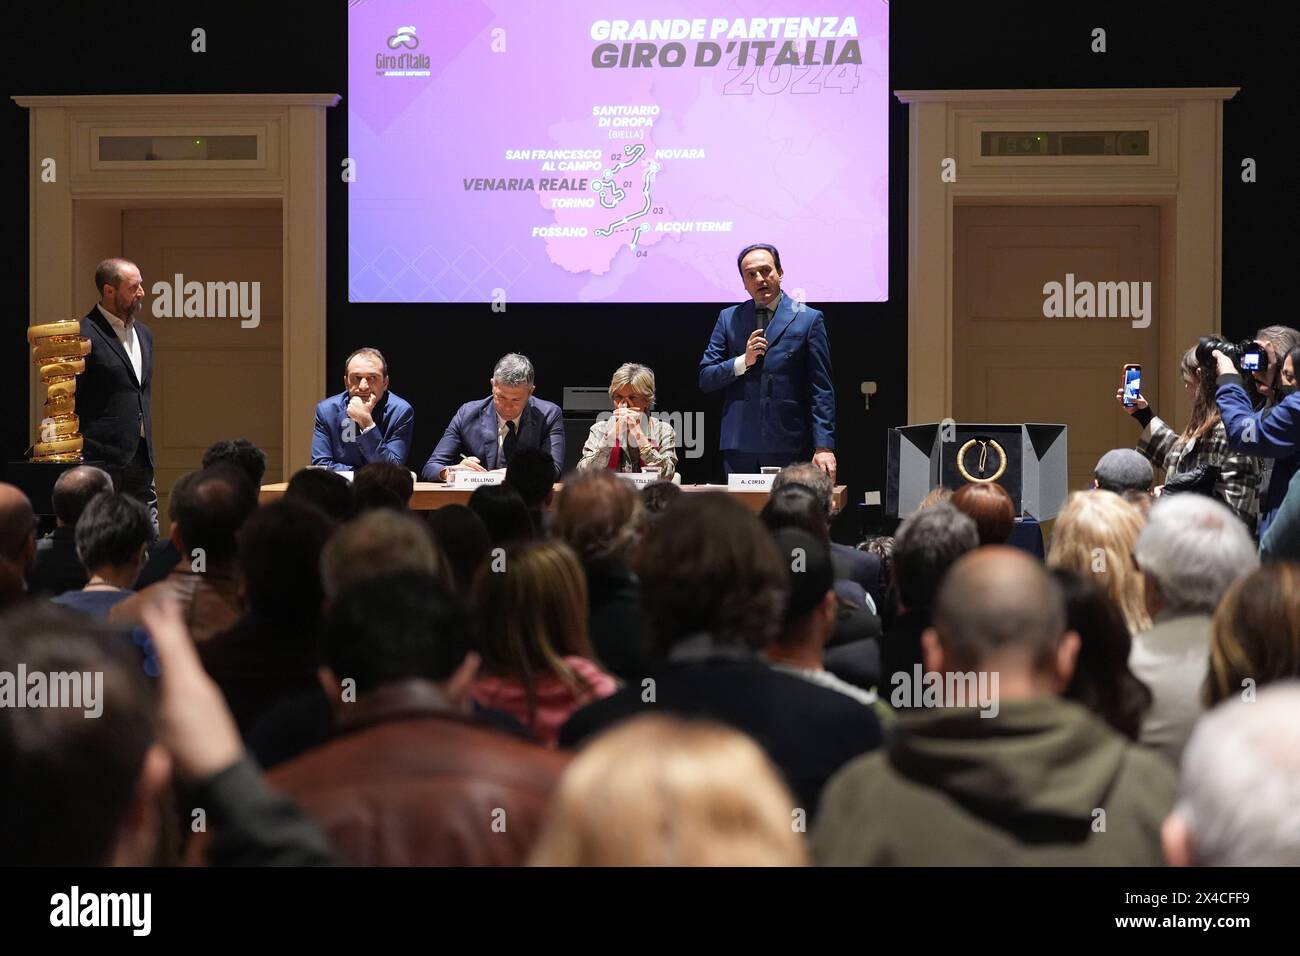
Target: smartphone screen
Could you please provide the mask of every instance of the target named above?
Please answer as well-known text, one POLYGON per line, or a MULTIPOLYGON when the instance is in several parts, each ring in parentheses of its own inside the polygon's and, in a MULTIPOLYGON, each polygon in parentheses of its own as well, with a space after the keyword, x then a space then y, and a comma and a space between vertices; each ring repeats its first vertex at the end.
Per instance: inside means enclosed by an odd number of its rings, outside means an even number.
POLYGON ((1123 405, 1132 406, 1141 392, 1141 366, 1129 365, 1125 369, 1123 405))

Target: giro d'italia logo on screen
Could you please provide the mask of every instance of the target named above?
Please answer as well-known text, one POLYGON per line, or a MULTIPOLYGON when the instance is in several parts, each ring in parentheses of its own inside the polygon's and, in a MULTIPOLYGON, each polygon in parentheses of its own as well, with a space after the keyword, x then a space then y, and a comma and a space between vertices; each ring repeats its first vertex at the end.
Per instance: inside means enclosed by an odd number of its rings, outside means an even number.
POLYGON ((377 53, 375 57, 376 73, 386 77, 430 77, 430 57, 426 54, 414 52, 420 44, 416 25, 404 25, 399 27, 386 39, 386 51, 377 53))

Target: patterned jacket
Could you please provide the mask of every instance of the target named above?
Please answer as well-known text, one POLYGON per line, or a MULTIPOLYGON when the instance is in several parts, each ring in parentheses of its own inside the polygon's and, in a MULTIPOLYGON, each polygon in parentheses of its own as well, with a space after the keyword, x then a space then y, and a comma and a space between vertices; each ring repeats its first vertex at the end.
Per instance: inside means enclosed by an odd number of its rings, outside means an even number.
MULTIPOLYGON (((643 468, 658 468, 663 480, 671 480, 676 470, 677 459, 675 430, 667 420, 645 415, 642 419, 642 429, 652 444, 641 448, 631 445, 621 448, 619 472, 639 471, 643 468)), ((608 436, 608 418, 603 418, 592 425, 577 469, 608 468, 613 443, 608 436)))
POLYGON ((1185 440, 1157 416, 1153 415, 1140 436, 1136 450, 1147 458, 1154 466, 1165 470, 1165 480, 1189 472, 1202 465, 1218 465, 1222 470, 1214 488, 1216 496, 1239 517, 1251 533, 1255 534, 1259 508, 1258 496, 1261 467, 1259 458, 1232 451, 1224 424, 1219 420, 1206 436, 1185 440))

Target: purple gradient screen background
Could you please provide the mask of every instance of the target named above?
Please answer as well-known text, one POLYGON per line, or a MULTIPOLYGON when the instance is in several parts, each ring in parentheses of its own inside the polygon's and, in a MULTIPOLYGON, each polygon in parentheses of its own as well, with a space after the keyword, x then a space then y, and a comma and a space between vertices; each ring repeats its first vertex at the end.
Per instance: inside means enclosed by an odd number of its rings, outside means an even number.
MULTIPOLYGON (((349 189, 349 300, 356 302, 489 302, 500 289, 508 302, 733 302, 746 297, 734 261, 739 249, 752 242, 772 242, 781 249, 786 288, 811 303, 887 299, 887 205, 888 6, 879 0, 753 2, 458 0, 454 3, 371 0, 349 9, 349 152, 356 176, 349 189), (854 16, 863 65, 791 65, 758 67, 752 48, 748 65, 739 67, 736 48, 715 67, 692 66, 697 42, 685 38, 686 66, 606 69, 592 67, 592 23, 599 20, 753 18, 854 16), (542 171, 540 161, 506 160, 506 150, 600 149, 602 170, 612 165, 611 156, 638 142, 647 149, 639 164, 613 177, 634 182, 615 209, 552 209, 551 198, 597 198, 594 191, 465 190, 465 179, 600 178, 601 172, 542 171), (591 112, 596 105, 659 105, 661 111, 639 139, 612 139, 591 112), (427 54, 429 76, 383 76, 376 55, 427 54), (602 239, 593 230, 644 206, 644 185, 657 212, 637 220, 648 228, 634 239, 631 226, 602 239), (731 232, 655 232, 656 223, 731 221, 731 232), (585 238, 535 237, 534 227, 588 226, 585 238), (388 38, 413 25, 419 46, 389 48, 388 38), (705 159, 654 158, 661 149, 703 149, 705 159)), ((802 61, 808 40, 794 40, 802 61)))

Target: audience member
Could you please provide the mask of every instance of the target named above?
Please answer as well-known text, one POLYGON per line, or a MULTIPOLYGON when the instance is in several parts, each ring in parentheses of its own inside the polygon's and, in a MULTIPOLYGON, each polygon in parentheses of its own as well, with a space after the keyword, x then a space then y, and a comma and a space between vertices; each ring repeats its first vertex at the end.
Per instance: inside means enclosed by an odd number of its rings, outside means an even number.
POLYGON ((1300 566, 1285 563, 1264 566, 1233 583, 1224 594, 1213 616, 1211 628, 1209 667, 1205 689, 1205 703, 1211 707, 1231 697, 1253 694, 1259 686, 1286 679, 1300 677, 1300 566))
POLYGON ((324 629, 322 685, 336 710, 340 733, 329 741, 269 773, 269 783, 298 802, 329 837, 344 860, 354 866, 517 865, 523 863, 537 835, 543 812, 565 763, 565 757, 507 735, 474 719, 469 701, 480 659, 470 648, 471 626, 464 609, 441 578, 420 571, 404 571, 351 587, 333 603, 324 629))
POLYGON ((98 622, 39 601, 0 617, 0 672, 14 672, 21 661, 29 672, 94 674, 93 692, 83 683, 80 707, 0 708, 0 762, 6 783, 0 790, 0 816, 22 824, 0 827, 0 857, 9 865, 74 866, 145 865, 157 859, 169 778, 174 772, 189 785, 195 806, 203 807, 210 820, 221 820, 221 831, 208 848, 207 861, 214 865, 321 865, 335 860, 325 839, 295 805, 269 791, 255 765, 243 754, 236 729, 215 685, 204 674, 178 608, 165 599, 161 605, 148 605, 142 613, 163 666, 157 694, 145 681, 137 657, 98 622))
POLYGON ((517 541, 529 540, 537 536, 536 526, 526 504, 516 488, 502 484, 479 486, 470 496, 467 506, 483 520, 493 547, 501 547, 517 541))
POLYGON ((257 507, 257 492, 244 471, 224 463, 203 471, 177 495, 171 539, 183 559, 164 580, 122 600, 110 610, 109 622, 122 626, 140 623, 143 604, 167 592, 179 603, 193 640, 201 642, 232 627, 244 611, 244 601, 240 595, 236 557, 238 530, 257 507))
POLYGON ((1006 490, 996 483, 968 483, 955 491, 950 500, 952 505, 972 519, 976 524, 980 545, 1006 544, 1015 526, 1015 512, 1013 500, 1006 490))
MULTIPOLYGON (((165 579, 180 562, 180 553, 169 536, 158 539, 154 544, 134 584, 134 590, 140 591, 165 579)), ((171 526, 175 527, 177 519, 177 503, 185 495, 185 489, 201 474, 200 470, 183 474, 174 482, 168 500, 168 518, 171 526)))
MULTIPOLYGON (((871 553, 831 541, 830 547, 836 568, 836 578, 854 581, 871 597, 871 611, 876 614, 883 603, 888 586, 888 580, 879 558, 871 553)), ((791 485, 803 485, 814 493, 824 513, 827 525, 827 540, 830 541, 829 528, 835 515, 834 498, 834 482, 830 475, 812 462, 800 462, 783 467, 773 480, 772 493, 791 485)))
POLYGON ((107 472, 97 467, 84 465, 66 469, 55 481, 51 495, 52 506, 56 516, 56 526, 50 533, 37 541, 35 560, 28 582, 30 593, 52 595, 80 589, 87 581, 86 571, 77 555, 75 532, 79 518, 90 501, 101 492, 113 490, 112 480, 107 472))
POLYGON ((380 460, 363 464, 354 474, 352 486, 355 508, 358 513, 376 507, 388 507, 404 510, 408 508, 414 492, 414 476, 406 467, 387 460, 380 460))
POLYGON ((919 511, 925 510, 939 504, 949 503, 954 491, 943 486, 936 486, 926 494, 918 505, 916 510, 919 511))
POLYGON ((1177 803, 1162 829, 1165 859, 1171 866, 1300 866, 1300 682, 1287 680, 1262 689, 1254 700, 1229 699, 1199 720, 1183 753, 1177 803))
MULTIPOLYGON (((320 555, 320 580, 326 608, 345 591, 362 585, 382 589, 387 576, 410 571, 434 576, 449 583, 448 564, 423 524, 408 512, 378 509, 363 513, 331 533, 320 555)), ((328 739, 335 732, 335 709, 318 686, 270 706, 245 732, 249 748, 263 767, 270 768, 299 755, 328 739)))
MULTIPOLYGON (((1059 697, 1071 680, 1079 645, 1079 635, 1067 631, 1064 603, 1058 587, 1039 563, 1018 549, 992 545, 962 557, 950 570, 940 591, 932 625, 923 636, 927 680, 936 681, 942 706, 908 715, 885 750, 852 762, 829 783, 813 836, 814 857, 821 865, 1158 865, 1160 858, 1159 826, 1174 802, 1175 774, 1160 758, 1131 743, 1084 707, 1059 697)), ((911 681, 910 693, 919 697, 923 689, 911 681)), ((905 683, 893 693, 909 693, 905 683)))
POLYGON ((743 505, 718 492, 683 495, 651 530, 640 552, 638 568, 660 664, 649 675, 578 711, 560 731, 560 744, 572 746, 627 718, 643 712, 649 701, 665 713, 714 718, 754 737, 779 769, 809 819, 813 818, 820 789, 832 773, 852 757, 880 745, 880 724, 871 710, 840 694, 769 667, 759 655, 775 638, 781 624, 788 588, 784 563, 768 532, 743 505))
POLYGON ((934 602, 943 579, 949 568, 965 553, 979 547, 978 531, 973 521, 946 501, 916 511, 902 522, 895 535, 892 568, 897 596, 897 613, 890 628, 882 637, 880 666, 875 674, 850 672, 841 667, 834 650, 827 654, 826 667, 838 676, 860 687, 890 686, 893 674, 910 674, 922 661, 921 635, 930 625, 934 602))
POLYGON ((535 866, 805 866, 809 860, 805 842, 792 825, 794 801, 766 755, 751 739, 721 724, 644 714, 600 735, 573 760, 560 780, 548 818, 529 862, 535 866))
POLYGON ((315 688, 319 657, 319 628, 323 599, 319 558, 335 525, 322 511, 297 501, 283 500, 259 508, 244 524, 238 535, 238 568, 246 610, 234 626, 200 645, 200 661, 221 689, 242 734, 247 734, 254 721, 274 703, 315 688))
MULTIPOLYGON (((255 489, 260 489, 266 470, 266 454, 249 440, 241 438, 232 440, 221 440, 210 446, 203 455, 201 467, 207 469, 215 465, 226 464, 239 468, 247 474, 255 489)), ((169 537, 157 541, 137 579, 134 586, 137 591, 164 579, 180 562, 180 555, 169 537)), ((191 480, 197 471, 181 477, 173 488, 169 508, 169 517, 172 522, 176 520, 173 501, 186 481, 191 480)))
POLYGON ((582 568, 572 550, 561 542, 534 542, 515 544, 507 549, 500 568, 487 564, 479 569, 472 592, 472 604, 477 614, 482 671, 471 693, 480 705, 509 713, 527 728, 535 740, 549 747, 556 747, 558 730, 582 705, 611 695, 618 682, 595 663, 587 629, 587 590, 582 568))
POLYGON ((1153 704, 1143 723, 1141 740, 1177 764, 1183 747, 1202 710, 1203 690, 1209 668, 1211 616, 1231 582, 1257 568, 1260 561, 1248 530, 1225 506, 1202 495, 1183 495, 1158 501, 1134 547, 1134 560, 1145 579, 1146 603, 1154 624, 1147 632, 1135 635, 1129 667, 1153 692, 1153 704))
POLYGON ((659 516, 683 493, 680 486, 670 481, 661 480, 649 484, 643 487, 640 492, 645 523, 648 526, 658 520, 659 516))
POLYGON ((590 469, 572 474, 561 489, 553 514, 552 534, 571 547, 582 564, 588 590, 588 631, 596 659, 611 673, 627 681, 643 678, 651 662, 652 641, 647 617, 642 606, 639 580, 630 567, 642 530, 641 501, 633 486, 604 469, 590 469))
MULTIPOLYGON (((858 583, 843 576, 843 564, 836 564, 834 588, 838 597, 838 607, 831 646, 854 645, 853 650, 844 653, 857 656, 866 655, 872 662, 879 661, 879 648, 877 642, 881 635, 881 626, 873 599, 858 583), (869 646, 861 642, 871 641, 869 646)), ((815 493, 805 485, 787 484, 771 493, 759 517, 771 532, 792 527, 802 529, 830 546, 829 530, 822 504, 815 493)))
POLYGON ((247 439, 222 440, 215 443, 206 450, 201 461, 201 468, 206 469, 218 464, 231 464, 243 470, 248 476, 254 487, 260 489, 266 472, 267 462, 265 453, 256 445, 247 439))
POLYGON ((1121 493, 1123 500, 1133 506, 1138 512, 1144 524, 1149 518, 1151 509, 1156 501, 1155 495, 1149 492, 1134 490, 1127 490, 1121 493))
POLYGON ((1135 741, 1139 739, 1142 721, 1152 702, 1152 692, 1133 674, 1129 666, 1132 644, 1131 636, 1120 610, 1093 578, 1068 569, 1058 568, 1052 572, 1064 595, 1068 629, 1080 635, 1080 648, 1074 672, 1063 697, 1079 702, 1129 739, 1135 741))
POLYGON ((324 467, 308 467, 300 470, 293 475, 287 485, 283 497, 287 500, 299 500, 317 508, 335 521, 341 523, 349 521, 355 515, 355 503, 350 482, 342 474, 324 467))
POLYGON ((1117 448, 1106 452, 1098 461, 1094 469, 1094 488, 1122 495, 1126 492, 1137 492, 1151 495, 1154 487, 1154 470, 1150 460, 1132 448, 1117 448))
POLYGON ((427 521, 436 543, 447 558, 455 591, 463 598, 467 598, 476 572, 488 555, 492 546, 485 524, 479 515, 464 505, 449 505, 426 512, 427 521))
POLYGON ((0 611, 26 599, 26 583, 35 559, 36 547, 36 518, 30 502, 20 489, 11 484, 0 482, 0 611))
POLYGON ((1143 587, 1143 579, 1133 562, 1134 546, 1143 527, 1143 521, 1136 509, 1112 492, 1095 490, 1071 494, 1056 520, 1047 557, 1049 568, 1064 568, 1093 578, 1119 608, 1132 635, 1148 630, 1151 624, 1143 587))
MULTIPOLYGON (((1191 415, 1182 433, 1176 432, 1155 413, 1144 396, 1139 394, 1134 403, 1122 407, 1142 429, 1136 450, 1164 472, 1162 495, 1198 493, 1224 502, 1254 536, 1257 520, 1269 517, 1267 508, 1261 505, 1261 460, 1258 456, 1230 444, 1230 432, 1216 402, 1216 364, 1203 365, 1197 355, 1197 345, 1184 352, 1180 367, 1184 390, 1192 399, 1191 415)), ((1116 400, 1122 402, 1124 389, 1116 391, 1116 400)), ((1259 530, 1262 534, 1268 523, 1264 519, 1259 530)))
POLYGON ((76 525, 75 548, 88 576, 87 582, 82 589, 70 590, 53 598, 54 603, 106 621, 112 608, 132 594, 132 587, 144 562, 153 533, 151 517, 145 505, 130 495, 113 493, 111 489, 98 495, 84 508, 76 525))
POLYGON ((773 536, 788 570, 789 593, 781 630, 765 652, 774 667, 845 695, 867 706, 875 705, 878 695, 845 682, 823 667, 823 654, 835 628, 839 610, 839 601, 834 588, 834 568, 828 543, 798 527, 787 527, 774 532, 773 536))
POLYGON ((524 502, 537 535, 545 535, 545 514, 554 497, 554 487, 558 477, 550 452, 537 448, 524 448, 516 451, 506 469, 504 484, 517 490, 524 502))

